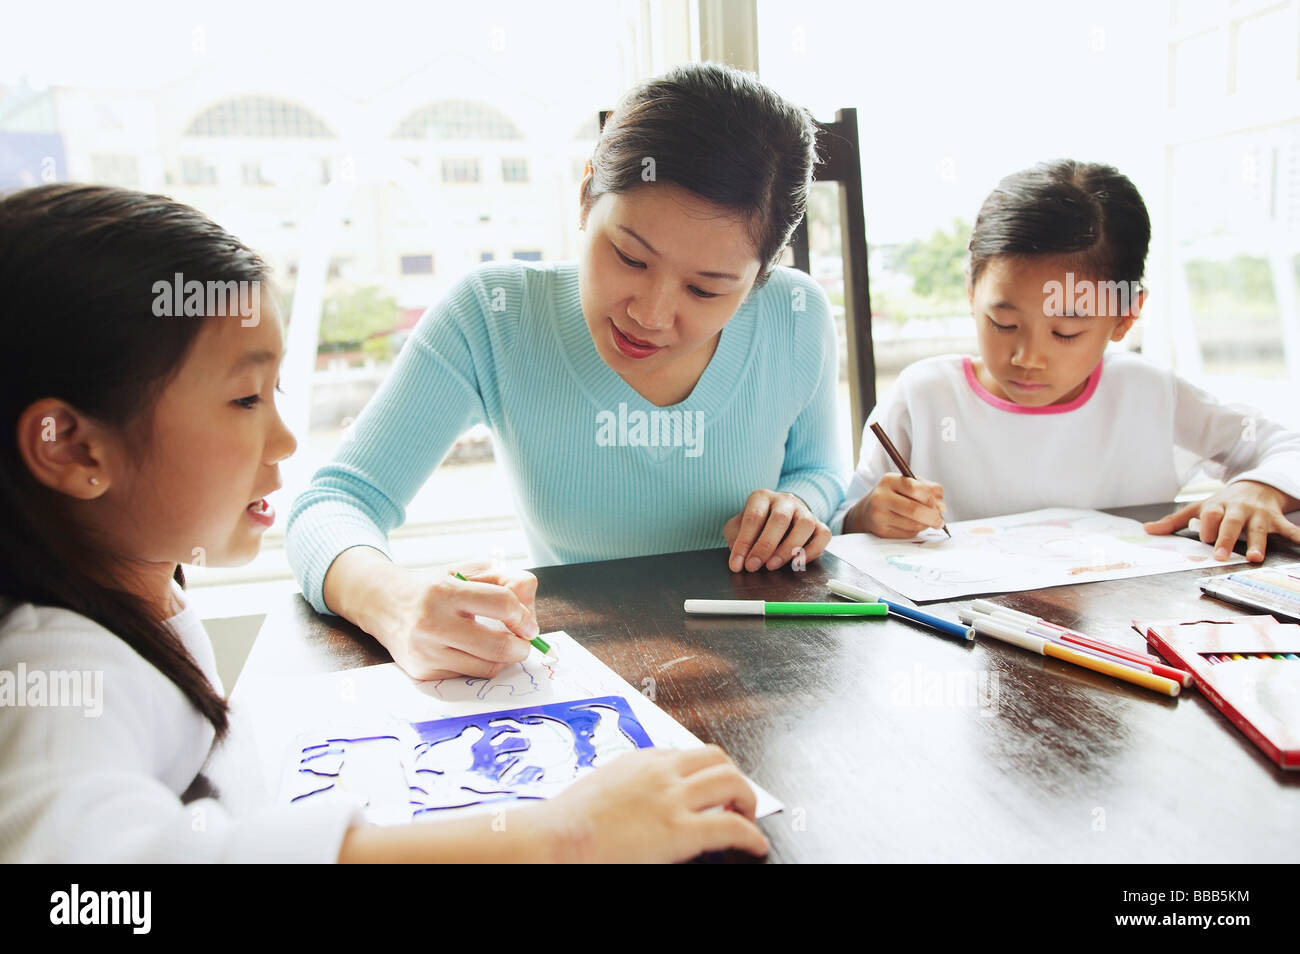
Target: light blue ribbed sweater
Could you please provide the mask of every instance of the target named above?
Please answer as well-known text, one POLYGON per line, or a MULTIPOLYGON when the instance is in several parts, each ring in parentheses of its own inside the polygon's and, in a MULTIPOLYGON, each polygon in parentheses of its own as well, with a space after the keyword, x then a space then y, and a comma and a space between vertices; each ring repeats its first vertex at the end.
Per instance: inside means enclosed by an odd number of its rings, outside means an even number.
POLYGON ((323 578, 336 555, 355 545, 368 545, 387 553, 387 533, 404 522, 404 509, 462 432, 480 421, 489 425, 536 565, 581 562, 723 546, 722 526, 743 507, 749 492, 763 488, 796 494, 825 522, 842 500, 848 469, 837 438, 835 396, 838 365, 834 327, 825 294, 807 275, 779 267, 765 286, 753 292, 724 328, 716 351, 689 398, 670 408, 658 408, 639 395, 599 357, 580 307, 577 264, 487 263, 464 279, 419 321, 387 378, 353 425, 353 433, 290 508, 286 533, 287 556, 306 599, 324 613, 323 578))

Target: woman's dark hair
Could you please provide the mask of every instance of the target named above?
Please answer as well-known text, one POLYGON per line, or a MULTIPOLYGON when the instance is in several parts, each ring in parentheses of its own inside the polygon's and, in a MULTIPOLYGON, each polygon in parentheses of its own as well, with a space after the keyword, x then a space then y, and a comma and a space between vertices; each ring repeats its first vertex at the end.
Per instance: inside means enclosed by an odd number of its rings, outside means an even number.
MULTIPOLYGON (((73 517, 66 498, 34 478, 17 450, 16 426, 22 412, 40 398, 57 398, 119 434, 138 461, 149 448, 154 405, 189 353, 204 323, 191 318, 155 318, 153 284, 182 272, 185 281, 266 281, 268 268, 257 255, 198 211, 162 196, 100 186, 51 184, 0 197, 0 335, 0 419, 9 433, 0 450, 0 595, 17 601, 66 608, 98 622, 119 637, 180 688, 221 737, 227 726, 227 707, 178 638, 141 597, 125 590, 110 569, 121 564, 116 541, 100 539, 73 517)), ((184 576, 178 565, 174 579, 184 587, 184 576)))
POLYGON ((804 213, 815 155, 816 128, 808 111, 786 101, 751 74, 713 63, 683 65, 628 92, 607 119, 591 160, 593 173, 582 194, 583 218, 602 194, 627 192, 650 181, 674 183, 707 200, 737 212, 744 216, 761 265, 755 287, 766 281, 804 213))
POLYGON ((1143 200, 1133 183, 1112 166, 1058 159, 1005 177, 982 204, 969 242, 971 283, 975 284, 988 261, 997 256, 1076 256, 1080 271, 1102 281, 1140 282, 1150 241, 1150 219, 1143 200))

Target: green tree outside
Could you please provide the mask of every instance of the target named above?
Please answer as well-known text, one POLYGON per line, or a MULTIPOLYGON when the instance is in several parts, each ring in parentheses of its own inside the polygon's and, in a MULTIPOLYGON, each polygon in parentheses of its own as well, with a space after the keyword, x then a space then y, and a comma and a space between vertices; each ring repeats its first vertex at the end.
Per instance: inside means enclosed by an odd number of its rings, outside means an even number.
POLYGON ((400 320, 400 310, 395 300, 372 285, 335 292, 328 296, 324 303, 320 326, 318 353, 335 353, 359 349, 368 356, 380 361, 389 360, 392 356, 391 335, 378 336, 395 328, 400 320))

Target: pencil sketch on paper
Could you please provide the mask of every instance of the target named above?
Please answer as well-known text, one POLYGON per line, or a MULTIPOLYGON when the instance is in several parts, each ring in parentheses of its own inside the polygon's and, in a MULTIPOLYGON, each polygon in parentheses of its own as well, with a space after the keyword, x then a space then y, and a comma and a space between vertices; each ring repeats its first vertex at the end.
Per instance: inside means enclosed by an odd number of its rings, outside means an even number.
POLYGON ((550 798, 589 771, 625 751, 654 746, 625 699, 615 695, 568 702, 550 703, 510 710, 456 716, 411 724, 392 732, 338 736, 310 741, 295 749, 295 763, 288 768, 287 797, 291 803, 350 795, 362 798, 369 819, 378 824, 394 824, 435 812, 484 804, 550 798))
MULTIPOLYGON (((834 538, 828 550, 884 584, 917 601, 948 599, 977 594, 1036 589, 1065 584, 1143 576, 1221 564, 1213 560, 1211 547, 1182 537, 1147 535, 1138 521, 1090 510, 1057 508, 948 524, 953 538, 932 530, 909 540, 887 540, 861 533, 834 538)), ((1241 556, 1227 562, 1244 562, 1241 556)))
POLYGON ((494 677, 468 677, 460 676, 434 680, 421 684, 421 691, 443 702, 496 701, 518 700, 543 693, 547 685, 555 682, 557 663, 534 653, 522 662, 509 665, 494 677))

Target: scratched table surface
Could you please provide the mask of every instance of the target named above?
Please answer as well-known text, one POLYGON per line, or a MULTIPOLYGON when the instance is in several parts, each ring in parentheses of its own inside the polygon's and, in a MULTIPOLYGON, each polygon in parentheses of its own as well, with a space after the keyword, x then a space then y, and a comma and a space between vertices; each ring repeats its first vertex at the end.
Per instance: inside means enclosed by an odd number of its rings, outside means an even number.
MULTIPOLYGON (((830 577, 873 587, 870 578, 829 554, 804 570, 731 574, 721 549, 536 569, 541 631, 565 630, 701 738, 722 746, 746 773, 784 802, 785 811, 760 822, 772 845, 771 861, 993 861, 1086 862, 1300 861, 1300 774, 1278 768, 1194 688, 1175 699, 991 640, 959 641, 898 620, 706 618, 684 616, 684 598, 822 600, 830 577)), ((995 596, 996 601, 1134 648, 1145 647, 1130 620, 1230 617, 1248 612, 1199 595, 1198 579, 1235 568, 1215 568, 995 596)), ((381 644, 343 620, 318 616, 296 593, 283 609, 269 615, 244 670, 260 676, 324 672, 391 661, 381 644)), ((955 621, 964 600, 924 604, 927 610, 955 621)), ((1111 512, 1151 520, 1170 508, 1160 505, 1111 512)), ((1300 560, 1298 552, 1278 547, 1266 563, 1300 560)))

